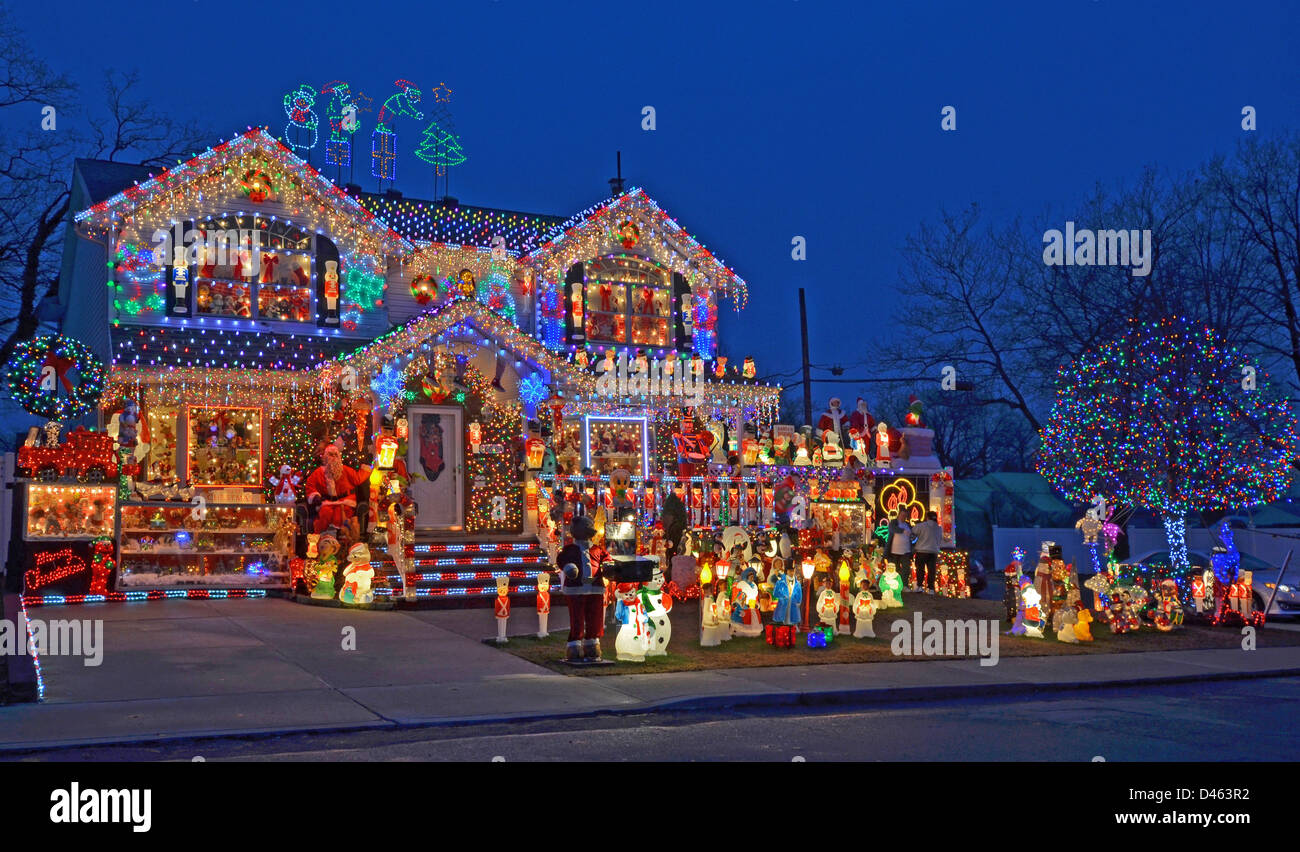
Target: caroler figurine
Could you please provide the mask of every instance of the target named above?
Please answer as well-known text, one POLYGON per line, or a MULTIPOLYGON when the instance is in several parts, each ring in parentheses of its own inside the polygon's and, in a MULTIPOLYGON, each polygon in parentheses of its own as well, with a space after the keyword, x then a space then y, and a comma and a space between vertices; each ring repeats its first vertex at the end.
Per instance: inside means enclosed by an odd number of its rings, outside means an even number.
POLYGON ((757 571, 752 567, 747 567, 733 589, 731 627, 733 635, 745 637, 753 637, 762 635, 764 630, 758 606, 760 591, 757 581, 757 571))
POLYGON ((856 638, 875 638, 873 619, 877 610, 877 603, 868 589, 868 585, 865 580, 859 583, 860 590, 855 597, 853 603, 853 611, 856 621, 855 629, 852 635, 856 638))

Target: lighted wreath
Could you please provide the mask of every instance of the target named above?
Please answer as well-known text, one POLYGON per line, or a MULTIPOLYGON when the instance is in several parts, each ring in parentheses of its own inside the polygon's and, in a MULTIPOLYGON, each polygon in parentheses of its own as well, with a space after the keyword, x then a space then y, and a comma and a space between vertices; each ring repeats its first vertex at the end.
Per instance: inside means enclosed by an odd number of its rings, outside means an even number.
POLYGON ((622 246, 626 249, 631 249, 640 241, 640 231, 637 225, 629 219, 622 222, 618 228, 618 233, 622 246))
POLYGON ((258 203, 263 202, 274 193, 274 184, 270 177, 262 170, 258 168, 252 168, 245 172, 240 180, 240 185, 243 191, 251 201, 258 203))
POLYGON ((60 335, 45 335, 20 343, 16 347, 6 373, 6 385, 11 396, 29 413, 56 421, 74 419, 92 411, 102 394, 106 379, 104 366, 88 347, 74 339, 60 335))
POLYGON ((421 274, 412 279, 410 286, 411 296, 421 305, 427 305, 435 298, 437 291, 437 281, 433 276, 426 274, 421 274))

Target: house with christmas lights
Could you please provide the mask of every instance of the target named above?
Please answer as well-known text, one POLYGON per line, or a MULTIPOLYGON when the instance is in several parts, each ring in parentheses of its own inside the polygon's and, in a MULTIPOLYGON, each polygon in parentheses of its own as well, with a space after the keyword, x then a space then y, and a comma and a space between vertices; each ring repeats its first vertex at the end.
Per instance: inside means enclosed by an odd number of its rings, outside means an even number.
POLYGON ((67 568, 44 591, 141 594, 302 587, 302 563, 317 557, 318 536, 376 545, 378 596, 474 593, 479 572, 422 570, 459 565, 475 549, 502 554, 520 591, 546 561, 536 546, 562 505, 579 512, 613 505, 612 474, 622 500, 635 499, 647 531, 674 490, 702 526, 771 523, 776 473, 761 475, 781 389, 756 382, 751 358, 742 367, 717 356, 718 307, 745 307, 746 283, 638 188, 564 219, 340 188, 259 127, 157 175, 116 163, 78 160, 74 176, 75 227, 70 229, 59 290, 62 335, 79 341, 106 366, 106 386, 90 425, 114 438, 124 479, 119 489, 49 479, 25 504, 30 550, 111 539, 116 569, 92 587, 67 568), (341 529, 329 507, 346 495, 311 493, 324 444, 334 444, 359 481, 341 529), (383 539, 392 526, 401 527, 406 542, 383 539), (403 591, 408 576, 425 577, 424 585, 403 591), (94 529, 85 519, 107 505, 94 529))

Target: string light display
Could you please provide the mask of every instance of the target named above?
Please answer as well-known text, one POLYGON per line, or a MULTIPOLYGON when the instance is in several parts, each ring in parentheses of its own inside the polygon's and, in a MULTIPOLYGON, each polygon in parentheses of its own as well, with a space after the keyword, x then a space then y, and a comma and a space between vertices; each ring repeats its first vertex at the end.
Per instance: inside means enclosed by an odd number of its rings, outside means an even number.
POLYGON ((651 259, 684 276, 695 290, 717 290, 731 299, 737 310, 743 309, 749 298, 746 283, 688 233, 639 188, 634 188, 626 193, 580 213, 562 223, 546 237, 540 246, 521 259, 521 263, 535 269, 539 279, 553 283, 562 281, 569 268, 575 263, 604 255, 612 249, 621 249, 623 237, 620 228, 623 221, 635 221, 639 229, 637 246, 651 259))
POLYGON ((165 600, 212 600, 266 598, 266 589, 233 588, 229 589, 173 589, 135 590, 123 592, 109 592, 104 594, 46 595, 23 595, 22 602, 25 607, 77 605, 112 602, 139 602, 165 600))
POLYGON ((352 95, 347 83, 340 81, 332 81, 321 88, 321 94, 331 96, 327 108, 327 115, 330 131, 325 147, 325 164, 346 168, 351 166, 352 158, 351 136, 360 128, 356 117, 359 107, 352 95))
POLYGON ((1162 515, 1173 560, 1182 573, 1188 569, 1183 518, 1189 512, 1223 508, 1244 508, 1277 499, 1290 482, 1290 464, 1300 446, 1295 418, 1286 400, 1271 386, 1265 373, 1214 330, 1179 317, 1150 323, 1133 320, 1120 337, 1082 355, 1059 371, 1054 406, 1043 430, 1038 469, 1056 489, 1074 501, 1087 502, 1096 494, 1110 495, 1115 502, 1149 509, 1162 515), (1243 381, 1243 367, 1250 367, 1260 377, 1253 385, 1243 381))
POLYGON ((507 250, 513 253, 528 252, 540 245, 544 237, 563 221, 563 217, 531 214, 470 206, 450 205, 429 201, 402 198, 378 194, 364 193, 359 197, 362 203, 406 238, 459 248, 463 245, 473 252, 475 246, 490 246, 494 237, 501 237, 507 250))
POLYGON ((117 231, 126 242, 136 245, 150 245, 155 228, 170 229, 174 223, 236 211, 246 215, 250 199, 240 181, 252 168, 263 171, 275 188, 276 217, 289 219, 310 231, 329 234, 334 242, 349 245, 358 253, 377 259, 388 255, 403 256, 415 248, 356 199, 349 196, 261 128, 254 128, 142 183, 137 184, 74 215, 80 234, 105 241, 117 231))

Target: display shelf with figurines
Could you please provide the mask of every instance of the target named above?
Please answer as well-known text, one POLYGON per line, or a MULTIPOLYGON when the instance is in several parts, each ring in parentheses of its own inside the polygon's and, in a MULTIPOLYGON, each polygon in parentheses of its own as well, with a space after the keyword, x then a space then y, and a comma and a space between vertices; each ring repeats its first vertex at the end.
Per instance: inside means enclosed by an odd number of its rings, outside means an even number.
POLYGON ((87 540, 111 534, 113 528, 117 489, 115 485, 47 484, 32 483, 26 487, 26 498, 24 539, 31 541, 62 540, 87 540))
POLYGON ((186 504, 133 502, 122 506, 119 534, 120 571, 118 589, 137 588, 261 586, 288 586, 296 527, 292 507, 276 505, 224 504, 209 503, 201 507, 186 504))

